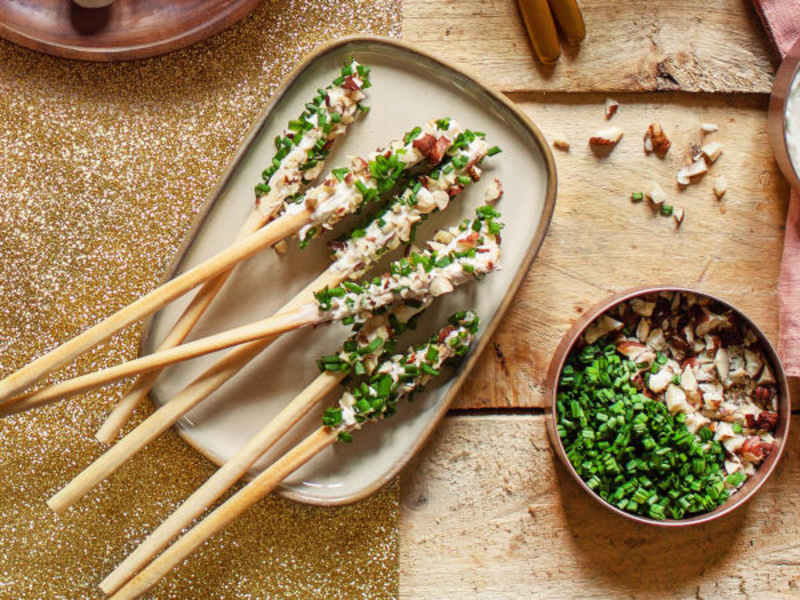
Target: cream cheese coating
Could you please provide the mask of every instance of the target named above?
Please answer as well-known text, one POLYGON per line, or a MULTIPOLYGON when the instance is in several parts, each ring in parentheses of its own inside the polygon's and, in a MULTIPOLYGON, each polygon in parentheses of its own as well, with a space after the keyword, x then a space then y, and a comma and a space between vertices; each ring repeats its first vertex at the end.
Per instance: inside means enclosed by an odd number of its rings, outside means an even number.
POLYGON ((460 154, 468 161, 460 168, 454 168, 447 173, 441 172, 437 179, 425 176, 421 177, 422 186, 415 195, 412 189, 405 190, 399 200, 392 202, 386 211, 368 224, 362 237, 352 237, 341 247, 334 252, 335 260, 333 268, 354 277, 362 276, 378 259, 384 253, 395 249, 410 240, 414 225, 421 221, 429 213, 447 208, 451 199, 463 186, 459 180, 460 175, 470 177, 470 181, 480 179, 480 170, 476 165, 485 155, 489 146, 482 138, 475 138, 460 154), (408 201, 413 195, 416 199, 416 204, 408 201))
MULTIPOLYGON (((288 154, 282 159, 278 168, 267 182, 271 190, 256 200, 256 209, 265 215, 270 215, 281 205, 298 193, 303 181, 311 181, 319 175, 324 167, 324 161, 320 161, 312 168, 304 171, 300 168, 308 161, 309 153, 321 139, 331 142, 345 134, 348 126, 354 122, 360 101, 366 97, 362 90, 365 82, 358 74, 359 63, 353 60, 350 64, 354 74, 348 78, 346 85, 333 85, 326 89, 326 101, 321 107, 325 109, 328 116, 338 115, 339 123, 331 123, 330 130, 326 133, 323 126, 319 124, 318 114, 313 114, 304 120, 313 124, 313 128, 304 131, 300 142, 292 147, 288 154)), ((282 136, 292 138, 296 133, 285 129, 282 136)), ((331 122, 329 117, 325 122, 331 122)))
POLYGON ((379 149, 371 153, 365 158, 351 156, 349 172, 341 181, 332 173, 319 185, 308 191, 301 202, 291 204, 286 207, 286 214, 292 215, 307 211, 311 212, 309 222, 299 232, 299 238, 304 239, 313 228, 318 234, 321 229, 330 229, 345 216, 356 211, 364 201, 364 193, 373 189, 375 194, 379 192, 378 184, 372 175, 370 164, 380 157, 388 159, 395 155, 405 170, 421 162, 426 157, 415 142, 420 138, 429 135, 436 141, 443 139, 450 143, 462 132, 455 120, 450 120, 446 129, 440 129, 436 120, 430 120, 421 130, 419 135, 407 142, 403 139, 392 141, 387 147, 379 149))
POLYGON ((435 260, 446 258, 450 260, 449 264, 426 270, 423 264, 418 264, 407 274, 400 273, 388 274, 381 278, 379 283, 371 283, 360 293, 352 291, 330 300, 330 309, 320 311, 324 318, 339 320, 349 316, 361 317, 370 314, 376 309, 399 301, 432 298, 451 292, 456 287, 472 279, 483 276, 500 267, 500 251, 499 236, 489 232, 486 225, 482 224, 480 231, 473 231, 469 225, 463 231, 457 227, 445 232, 453 238, 447 244, 436 244, 437 251, 425 251, 422 256, 435 260))

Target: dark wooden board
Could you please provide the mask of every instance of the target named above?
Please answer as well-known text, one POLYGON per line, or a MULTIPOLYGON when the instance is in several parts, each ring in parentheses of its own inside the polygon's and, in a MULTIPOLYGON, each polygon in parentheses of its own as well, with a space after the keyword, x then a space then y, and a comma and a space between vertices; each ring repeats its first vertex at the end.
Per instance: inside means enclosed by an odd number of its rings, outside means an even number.
POLYGON ((258 0, 117 0, 108 7, 97 9, 84 9, 69 0, 4 0, 0 8, 0 37, 38 51, 62 57, 85 60, 108 61, 139 59, 166 53, 193 44, 214 34, 248 14, 258 5, 258 0))

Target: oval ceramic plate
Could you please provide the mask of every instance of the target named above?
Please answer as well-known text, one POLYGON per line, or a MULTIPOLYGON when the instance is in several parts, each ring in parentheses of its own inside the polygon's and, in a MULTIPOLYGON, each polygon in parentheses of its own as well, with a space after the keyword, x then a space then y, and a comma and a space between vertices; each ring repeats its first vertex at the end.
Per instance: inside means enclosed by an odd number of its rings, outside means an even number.
MULTIPOLYGON (((399 349, 431 335, 451 313, 461 309, 476 309, 482 320, 478 339, 468 359, 455 371, 449 370, 410 404, 403 404, 394 418, 367 426, 356 434, 353 444, 336 444, 284 481, 282 495, 304 502, 329 505, 353 502, 375 491, 393 477, 418 450, 442 416, 509 305, 542 242, 554 208, 556 183, 554 161, 540 132, 506 100, 455 69, 398 42, 364 38, 338 41, 316 52, 295 70, 236 156, 176 262, 178 273, 227 246, 252 208, 254 186, 273 153, 273 139, 319 88, 328 85, 349 55, 372 67, 373 87, 368 90, 369 115, 357 122, 333 150, 326 165, 328 170, 346 163, 348 155, 364 155, 432 118, 453 117, 464 127, 486 132, 488 142, 501 146, 503 153, 484 161, 484 179, 460 195, 447 211, 435 215, 421 226, 416 235, 421 244, 438 228, 458 223, 482 204, 485 187, 496 177, 502 181, 505 193, 497 208, 503 214, 502 270, 438 300, 425 314, 418 329, 401 340, 399 349)), ((316 358, 336 351, 349 330, 336 325, 284 335, 217 392, 191 411, 180 424, 180 435, 215 463, 228 459, 317 375, 316 358)), ((194 333, 197 338, 270 315, 329 265, 326 243, 331 234, 302 251, 294 240, 284 258, 269 250, 239 266, 194 333)), ((157 406, 172 397, 220 355, 214 355, 169 368, 150 393, 157 406)), ((155 316, 143 341, 143 352, 150 353, 189 301, 185 299, 155 316)), ((331 396, 297 426, 292 439, 283 442, 252 468, 258 471, 291 442, 319 426, 322 410, 337 398, 331 396)), ((340 224, 332 234, 346 232, 352 221, 340 224)))

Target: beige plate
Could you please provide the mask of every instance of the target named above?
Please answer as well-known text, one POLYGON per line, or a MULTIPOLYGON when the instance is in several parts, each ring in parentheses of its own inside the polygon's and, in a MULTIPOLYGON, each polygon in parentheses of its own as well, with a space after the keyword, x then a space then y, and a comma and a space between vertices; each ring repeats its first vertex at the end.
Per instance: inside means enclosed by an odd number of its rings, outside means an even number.
MULTIPOLYGON (((426 313, 418 330, 401 341, 401 348, 430 334, 455 310, 476 309, 483 321, 476 347, 460 369, 446 374, 410 405, 403 405, 394 418, 362 429, 351 444, 337 444, 286 480, 282 495, 304 502, 328 505, 350 503, 375 491, 397 474, 424 442, 442 416, 509 305, 544 238, 555 203, 556 175, 552 156, 540 132, 505 99, 454 68, 398 42, 368 38, 341 40, 318 50, 295 70, 239 151, 175 263, 179 272, 227 246, 252 207, 254 186, 273 153, 273 139, 289 119, 296 118, 305 102, 333 79, 348 55, 372 66, 373 87, 367 91, 371 112, 354 126, 329 157, 328 168, 344 165, 348 155, 363 155, 429 119, 452 116, 464 127, 486 132, 488 141, 501 147, 504 153, 485 161, 484 178, 443 213, 436 215, 418 229, 418 240, 426 241, 437 227, 456 224, 482 204, 484 189, 495 176, 502 181, 506 192, 498 207, 504 220, 502 270, 441 299, 426 313)), ((277 341, 229 383, 187 415, 180 425, 181 436, 216 463, 228 459, 318 373, 314 362, 320 355, 335 352, 348 330, 336 325, 290 334, 277 341)), ((270 315, 328 265, 325 237, 301 252, 293 240, 285 258, 269 250, 239 267, 193 335, 199 337, 270 315)), ((213 360, 208 357, 168 369, 151 394, 157 405, 172 397, 213 360)), ((185 305, 186 301, 170 306, 154 318, 143 344, 143 352, 151 352, 185 305)), ((331 398, 296 427, 298 437, 318 426, 322 407, 336 399, 331 398)), ((283 443, 266 456, 266 460, 285 447, 283 443)), ((337 229, 337 235, 347 230, 350 222, 337 229)), ((253 470, 264 468, 263 459, 253 470)))

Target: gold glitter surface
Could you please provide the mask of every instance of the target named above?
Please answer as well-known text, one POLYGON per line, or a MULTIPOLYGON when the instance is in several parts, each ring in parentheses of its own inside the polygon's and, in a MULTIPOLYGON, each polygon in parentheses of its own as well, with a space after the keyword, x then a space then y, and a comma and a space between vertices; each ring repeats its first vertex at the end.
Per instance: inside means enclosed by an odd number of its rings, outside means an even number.
MULTIPOLYGON (((262 3, 252 15, 208 41, 165 57, 123 64, 92 64, 55 59, 0 41, 0 361, 0 374, 6 375, 156 286, 201 206, 253 120, 292 65, 322 41, 356 33, 398 35, 400 28, 400 0, 276 0, 262 3)), ((93 436, 111 406, 121 398, 124 387, 120 384, 0 422, 0 598, 99 598, 98 582, 212 472, 212 466, 169 431, 66 514, 56 518, 45 505, 46 499, 103 452, 93 436)), ((351 507, 321 510, 268 497, 224 532, 216 536, 154 590, 154 597, 396 597, 398 487, 394 483, 372 498, 351 507)), ((133 327, 55 374, 51 382, 135 357, 140 329, 133 327)))

